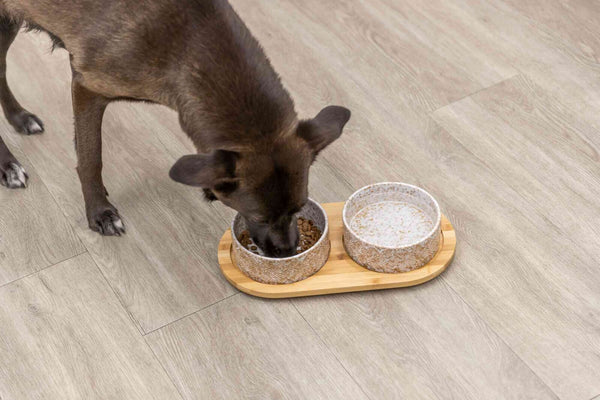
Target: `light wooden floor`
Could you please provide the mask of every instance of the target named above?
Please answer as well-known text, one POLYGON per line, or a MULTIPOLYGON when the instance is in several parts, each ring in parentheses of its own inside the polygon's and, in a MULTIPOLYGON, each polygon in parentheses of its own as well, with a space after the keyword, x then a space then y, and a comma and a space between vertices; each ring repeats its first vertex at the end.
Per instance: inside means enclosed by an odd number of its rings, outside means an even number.
POLYGON ((104 120, 105 179, 111 200, 122 213, 129 232, 122 238, 103 238, 87 229, 72 142, 68 57, 65 51, 49 52, 49 39, 37 34, 20 34, 9 54, 9 80, 18 99, 46 122, 46 134, 29 138, 17 135, 2 118, 0 133, 31 175, 28 190, 0 191, 0 399, 25 399, 541 399, 552 398, 589 400, 600 394, 600 106, 600 2, 589 0, 355 0, 234 0, 234 6, 264 46, 295 99, 299 113, 306 118, 331 102, 349 107, 354 114, 342 139, 323 153, 311 174, 310 195, 321 202, 343 200, 362 185, 387 179, 418 184, 433 193, 456 228, 459 242, 455 262, 440 278, 416 288, 278 301, 259 300, 234 291, 218 272, 216 245, 233 213, 221 205, 204 203, 198 190, 171 182, 166 171, 179 156, 193 151, 172 112, 155 105, 111 104, 104 120))

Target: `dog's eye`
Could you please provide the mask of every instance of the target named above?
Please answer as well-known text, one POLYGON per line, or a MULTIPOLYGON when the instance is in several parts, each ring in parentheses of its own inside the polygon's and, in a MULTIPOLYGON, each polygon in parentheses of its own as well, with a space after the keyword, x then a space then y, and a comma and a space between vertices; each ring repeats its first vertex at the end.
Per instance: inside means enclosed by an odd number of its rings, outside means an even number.
POLYGON ((225 182, 215 185, 214 190, 215 190, 221 193, 226 194, 230 193, 236 190, 238 186, 238 182, 225 182))

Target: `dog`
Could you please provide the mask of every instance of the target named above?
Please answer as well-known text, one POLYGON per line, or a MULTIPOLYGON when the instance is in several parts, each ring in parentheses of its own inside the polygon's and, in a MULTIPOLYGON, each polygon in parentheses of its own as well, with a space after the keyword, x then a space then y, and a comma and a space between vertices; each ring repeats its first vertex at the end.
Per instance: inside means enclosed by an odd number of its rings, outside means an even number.
MULTIPOLYGON (((0 102, 7 120, 19 133, 32 134, 42 133, 45 127, 39 118, 22 107, 12 94, 6 80, 6 53, 21 27, 47 33, 53 41, 53 47, 64 49, 70 53, 77 172, 80 179, 89 227, 103 235, 120 235, 126 231, 117 210, 107 199, 107 192, 102 179, 101 130, 103 114, 109 102, 120 100, 141 101, 162 104, 178 112, 180 125, 195 145, 198 154, 182 156, 171 168, 168 175, 177 182, 201 188, 208 200, 218 200, 239 212, 245 219, 252 237, 269 257, 283 257, 295 254, 299 234, 294 215, 306 204, 309 169, 318 153, 339 137, 350 116, 350 110, 340 106, 326 106, 313 119, 299 120, 292 100, 259 44, 226 0, 0 0, 0 102)), ((26 187, 28 175, 0 138, 0 168, 2 184, 9 188, 26 187)))

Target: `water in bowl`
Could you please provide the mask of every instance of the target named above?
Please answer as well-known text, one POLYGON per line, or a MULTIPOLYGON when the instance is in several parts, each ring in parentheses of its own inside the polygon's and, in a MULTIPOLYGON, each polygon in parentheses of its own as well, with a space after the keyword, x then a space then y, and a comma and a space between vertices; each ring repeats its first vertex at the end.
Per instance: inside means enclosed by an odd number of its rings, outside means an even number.
POLYGON ((361 209, 352 219, 350 223, 350 227, 361 239, 376 245, 390 247, 399 247, 415 243, 427 236, 429 232, 433 229, 433 222, 429 216, 422 210, 413 204, 399 201, 385 201, 371 204, 370 204, 361 209))

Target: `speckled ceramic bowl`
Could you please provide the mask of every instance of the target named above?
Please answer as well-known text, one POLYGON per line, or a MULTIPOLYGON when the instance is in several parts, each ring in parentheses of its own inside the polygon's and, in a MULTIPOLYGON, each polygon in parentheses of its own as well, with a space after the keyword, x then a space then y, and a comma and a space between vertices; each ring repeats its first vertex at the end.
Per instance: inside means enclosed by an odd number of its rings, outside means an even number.
POLYGON ((271 258, 252 253, 241 244, 238 239, 241 233, 247 229, 244 220, 238 213, 232 223, 233 240, 232 245, 232 259, 239 269, 252 279, 259 282, 270 284, 282 284, 291 283, 305 279, 319 271, 326 262, 330 251, 330 245, 327 215, 321 206, 310 198, 306 205, 295 215, 312 220, 322 233, 320 239, 309 249, 297 255, 284 258, 271 258))
POLYGON ((344 232, 343 237, 346 250, 350 257, 359 264, 373 271, 389 273, 407 272, 423 266, 431 260, 439 248, 441 215, 438 203, 431 195, 422 189, 412 185, 402 183, 384 182, 363 187, 352 195, 345 204, 343 211, 344 232))

